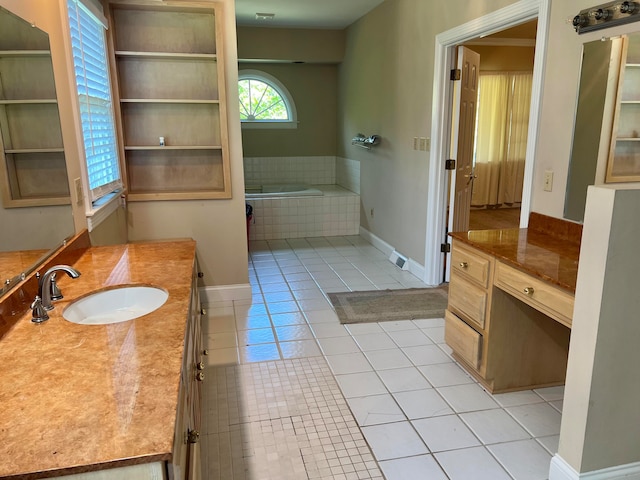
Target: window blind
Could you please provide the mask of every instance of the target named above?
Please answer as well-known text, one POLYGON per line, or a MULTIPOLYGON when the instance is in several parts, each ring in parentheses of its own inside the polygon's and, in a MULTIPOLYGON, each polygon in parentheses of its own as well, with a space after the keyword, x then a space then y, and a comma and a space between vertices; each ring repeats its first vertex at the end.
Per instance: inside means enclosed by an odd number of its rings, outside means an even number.
POLYGON ((92 202, 122 187, 122 182, 118 159, 114 119, 106 51, 104 26, 79 0, 68 0, 69 21, 75 74, 78 95, 90 194, 92 202))

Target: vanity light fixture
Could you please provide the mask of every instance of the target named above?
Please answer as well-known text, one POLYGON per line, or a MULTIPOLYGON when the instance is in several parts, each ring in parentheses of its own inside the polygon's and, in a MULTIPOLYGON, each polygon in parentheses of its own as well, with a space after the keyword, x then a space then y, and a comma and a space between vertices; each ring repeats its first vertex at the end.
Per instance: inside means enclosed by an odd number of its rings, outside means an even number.
POLYGON ((358 133, 352 140, 351 144, 368 150, 372 149, 371 147, 379 145, 381 140, 380 136, 376 135, 372 135, 368 136, 368 137, 361 133, 358 133))
POLYGON ((622 1, 618 0, 582 10, 574 17, 571 23, 578 34, 633 22, 640 20, 640 3, 633 1, 622 1))

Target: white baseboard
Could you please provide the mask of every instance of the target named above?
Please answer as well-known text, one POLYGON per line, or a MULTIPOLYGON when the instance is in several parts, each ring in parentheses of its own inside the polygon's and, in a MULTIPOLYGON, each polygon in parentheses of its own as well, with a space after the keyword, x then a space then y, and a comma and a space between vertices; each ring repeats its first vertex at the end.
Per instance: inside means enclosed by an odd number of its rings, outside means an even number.
MULTIPOLYGON (((394 247, 367 230, 360 225, 359 235, 370 243, 389 258, 396 250, 394 247)), ((414 260, 410 258, 407 259, 408 268, 408 272, 412 274, 420 280, 424 280, 425 271, 425 267, 414 260)))
POLYGON ((360 226, 359 231, 359 235, 370 243, 388 257, 394 252, 394 247, 381 239, 364 228, 365 227, 360 226))
POLYGON ((250 284, 237 284, 235 285, 213 286, 203 287, 199 289, 200 296, 202 303, 208 303, 220 301, 229 301, 246 300, 252 298, 252 290, 250 284))
POLYGON ((549 480, 640 480, 640 462, 612 467, 595 471, 583 473, 578 473, 560 456, 556 453, 551 461, 549 476, 549 480))
POLYGON ((425 275, 425 267, 414 260, 410 258, 409 259, 408 261, 409 265, 409 272, 411 273, 419 279, 423 281, 424 281, 425 275))

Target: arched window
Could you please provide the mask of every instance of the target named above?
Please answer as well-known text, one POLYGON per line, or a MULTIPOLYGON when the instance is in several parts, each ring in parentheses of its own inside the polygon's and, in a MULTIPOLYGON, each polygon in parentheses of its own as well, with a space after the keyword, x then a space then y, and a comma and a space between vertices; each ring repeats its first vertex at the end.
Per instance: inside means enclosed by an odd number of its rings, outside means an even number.
POLYGON ((240 116, 243 128, 297 128, 297 122, 295 105, 289 92, 276 78, 264 72, 253 70, 241 70, 239 74, 239 80, 238 84, 240 116))

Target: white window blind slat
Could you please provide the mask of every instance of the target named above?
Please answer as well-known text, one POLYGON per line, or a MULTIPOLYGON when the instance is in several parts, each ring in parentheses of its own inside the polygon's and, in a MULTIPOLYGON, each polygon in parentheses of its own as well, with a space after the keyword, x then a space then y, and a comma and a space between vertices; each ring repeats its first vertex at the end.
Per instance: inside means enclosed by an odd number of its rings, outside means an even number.
POLYGON ((112 102, 106 53, 104 25, 97 20, 94 14, 90 13, 80 0, 68 0, 68 8, 74 67, 78 94, 88 176, 92 203, 122 186, 121 175, 118 159, 112 102))

